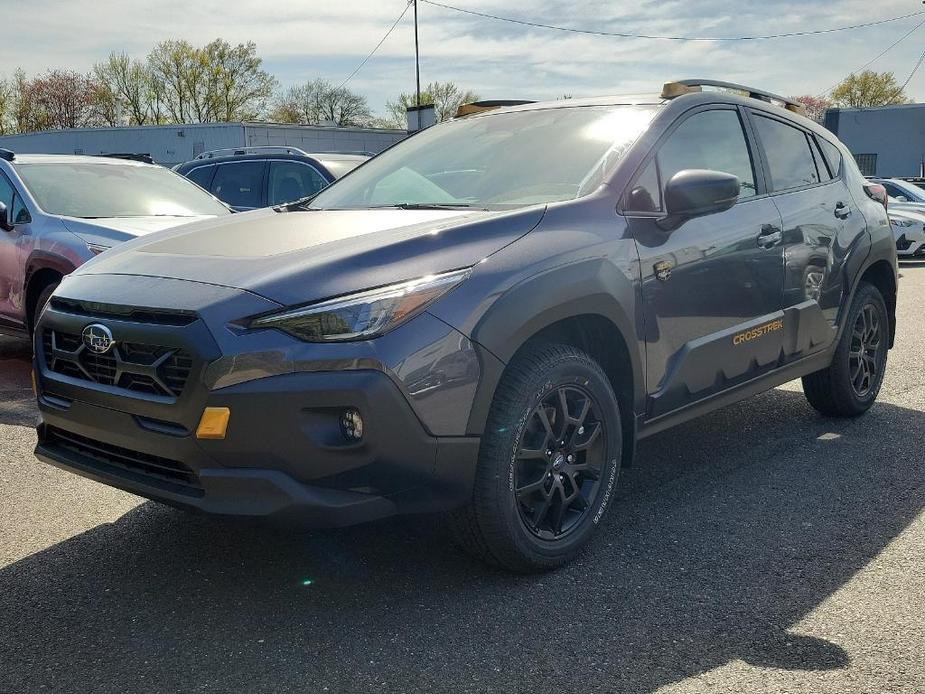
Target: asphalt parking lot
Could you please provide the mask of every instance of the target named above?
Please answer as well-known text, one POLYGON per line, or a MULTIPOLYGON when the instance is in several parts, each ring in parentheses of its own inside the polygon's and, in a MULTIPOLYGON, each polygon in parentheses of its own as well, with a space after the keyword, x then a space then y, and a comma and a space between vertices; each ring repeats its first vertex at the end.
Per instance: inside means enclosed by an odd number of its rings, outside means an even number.
POLYGON ((0 342, 0 692, 374 691, 379 692, 700 692, 922 692, 925 688, 925 465, 921 431, 925 430, 925 265, 901 267, 898 338, 880 400, 868 415, 853 421, 824 419, 809 408, 796 382, 649 439, 640 446, 637 467, 624 472, 618 498, 596 543, 574 564, 554 574, 532 577, 508 576, 473 563, 449 542, 437 520, 415 518, 333 532, 285 530, 190 516, 45 466, 32 459, 34 417, 26 345, 0 342))

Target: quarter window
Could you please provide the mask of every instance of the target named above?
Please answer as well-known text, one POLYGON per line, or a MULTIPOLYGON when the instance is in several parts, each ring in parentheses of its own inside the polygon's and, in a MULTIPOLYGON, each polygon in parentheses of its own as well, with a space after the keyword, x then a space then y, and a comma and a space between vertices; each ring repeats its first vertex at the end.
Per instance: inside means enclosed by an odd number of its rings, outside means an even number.
POLYGON ((822 150, 832 176, 834 178, 838 177, 840 171, 842 156, 840 150, 834 145, 822 137, 817 137, 817 141, 822 150))
POLYGON ((754 120, 768 163, 772 186, 775 192, 820 183, 820 178, 806 134, 801 130, 772 119, 758 115, 754 120))
POLYGON ((187 178, 206 190, 209 189, 213 172, 214 172, 215 166, 202 166, 192 170, 192 171, 187 174, 187 178))
POLYGON ((740 199, 754 196, 756 192, 754 169, 740 119, 736 111, 727 109, 700 112, 686 119, 671 135, 659 151, 657 157, 662 191, 667 181, 678 172, 688 169, 707 169, 732 174, 738 177, 741 185, 740 199))
POLYGON ((10 212, 12 208, 12 202, 15 191, 4 174, 0 172, 0 202, 4 203, 10 212))
POLYGON ((14 224, 23 224, 31 222, 31 216, 28 210, 25 206, 19 194, 15 192, 13 199, 11 219, 14 224))
POLYGON ((661 208, 659 182, 656 161, 654 157, 635 182, 627 193, 624 207, 627 211, 638 212, 658 212, 661 208))

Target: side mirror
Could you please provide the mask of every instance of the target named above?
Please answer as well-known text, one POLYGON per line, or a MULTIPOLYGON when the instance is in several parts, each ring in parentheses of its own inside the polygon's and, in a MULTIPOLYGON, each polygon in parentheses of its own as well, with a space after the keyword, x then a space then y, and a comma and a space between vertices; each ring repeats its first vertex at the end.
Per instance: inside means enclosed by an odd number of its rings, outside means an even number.
POLYGON ((909 200, 906 196, 902 195, 900 195, 895 198, 897 202, 908 202, 909 200))
POLYGON ((0 229, 7 231, 13 231, 15 227, 11 222, 9 215, 9 211, 4 202, 0 202, 0 229))
POLYGON ((673 230, 691 218, 712 214, 727 210, 734 206, 739 197, 740 189, 739 179, 734 175, 718 171, 698 169, 688 169, 676 173, 667 183, 664 194, 667 215, 658 221, 660 227, 666 230, 673 230))

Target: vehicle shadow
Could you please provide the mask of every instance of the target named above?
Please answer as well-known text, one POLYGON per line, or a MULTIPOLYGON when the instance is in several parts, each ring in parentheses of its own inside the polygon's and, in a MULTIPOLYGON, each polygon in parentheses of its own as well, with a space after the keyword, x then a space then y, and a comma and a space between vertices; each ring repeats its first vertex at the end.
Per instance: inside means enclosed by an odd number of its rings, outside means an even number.
POLYGON ((37 411, 31 384, 31 346, 28 341, 0 336, 0 424, 10 424, 26 426, 34 426, 37 416, 37 411))
POLYGON ((411 518, 353 529, 312 533, 219 521, 144 503, 112 524, 97 527, 0 570, 0 690, 143 691, 532 691, 646 692, 738 659, 760 666, 805 670, 844 668, 850 659, 840 644, 801 634, 795 625, 881 551, 924 507, 925 476, 915 432, 925 413, 879 402, 865 417, 850 421, 819 418, 796 391, 775 390, 641 442, 637 466, 625 471, 616 503, 595 544, 567 569, 541 576, 515 576, 484 568, 457 551, 433 518, 411 518))

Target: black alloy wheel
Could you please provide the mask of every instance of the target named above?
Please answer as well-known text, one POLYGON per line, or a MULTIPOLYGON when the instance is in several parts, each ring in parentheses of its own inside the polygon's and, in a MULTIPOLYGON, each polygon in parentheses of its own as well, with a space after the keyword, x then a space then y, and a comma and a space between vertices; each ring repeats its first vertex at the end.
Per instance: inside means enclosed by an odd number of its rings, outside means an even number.
POLYGON ((599 408, 592 395, 579 386, 559 386, 546 393, 531 414, 519 444, 514 469, 514 494, 520 518, 530 533, 544 540, 555 540, 566 535, 579 525, 591 508, 601 486, 601 476, 606 457, 606 430, 597 413, 599 408))

